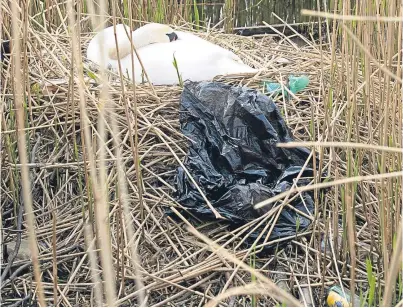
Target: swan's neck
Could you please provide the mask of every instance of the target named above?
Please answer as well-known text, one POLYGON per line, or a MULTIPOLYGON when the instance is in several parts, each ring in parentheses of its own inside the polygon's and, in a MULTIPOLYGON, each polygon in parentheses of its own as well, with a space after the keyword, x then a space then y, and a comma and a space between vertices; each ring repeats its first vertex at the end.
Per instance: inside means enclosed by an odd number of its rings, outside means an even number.
POLYGON ((138 49, 147 45, 153 43, 153 41, 151 38, 150 34, 145 31, 144 30, 145 29, 141 28, 141 27, 132 32, 132 41, 135 48, 138 49))
MULTIPOLYGON (((132 45, 129 43, 131 38, 133 46, 136 50, 149 44, 153 42, 149 35, 141 28, 139 28, 132 32, 132 36, 130 39, 130 34, 128 31, 128 35, 124 32, 124 39, 118 43, 119 49, 119 58, 122 59, 129 55, 132 51, 132 45)), ((118 59, 118 50, 116 49, 116 45, 114 42, 114 47, 110 48, 108 54, 109 58, 116 60, 118 59)))

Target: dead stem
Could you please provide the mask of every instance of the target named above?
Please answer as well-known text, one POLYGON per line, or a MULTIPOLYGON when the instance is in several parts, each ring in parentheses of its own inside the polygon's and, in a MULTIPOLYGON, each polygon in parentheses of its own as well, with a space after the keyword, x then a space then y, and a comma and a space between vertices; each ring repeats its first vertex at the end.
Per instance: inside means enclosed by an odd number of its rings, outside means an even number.
MULTIPOLYGON (((392 241, 400 231, 402 188, 402 111, 400 78, 401 74, 401 39, 388 46, 387 41, 401 32, 401 22, 379 7, 364 11, 365 1, 356 8, 363 16, 341 15, 343 2, 333 1, 336 14, 320 12, 314 14, 326 20, 328 45, 322 31, 320 44, 296 33, 292 24, 283 23, 293 36, 286 36, 278 30, 277 41, 271 36, 244 37, 220 32, 216 26, 199 26, 209 31, 197 35, 235 52, 247 63, 262 70, 255 76, 217 76, 214 80, 233 85, 242 85, 265 92, 263 81, 280 82, 290 99, 274 98, 297 142, 278 145, 282 147, 306 146, 320 152, 322 169, 329 175, 324 184, 314 180, 308 187, 299 187, 296 180, 293 189, 268 201, 281 202, 261 217, 233 230, 224 222, 204 222, 196 218, 179 222, 165 215, 165 208, 181 209, 174 197, 176 169, 183 163, 189 140, 181 134, 179 121, 180 87, 133 84, 118 74, 93 72, 93 66, 82 56, 94 29, 127 21, 133 26, 147 13, 135 1, 128 1, 129 10, 117 6, 107 8, 105 2, 87 1, 86 12, 81 1, 73 11, 72 2, 60 3, 46 1, 44 11, 23 17, 26 23, 19 34, 28 36, 21 43, 29 48, 20 64, 27 90, 16 84, 15 49, 12 63, 1 68, 1 128, 2 152, 1 171, 2 239, 12 249, 21 233, 21 244, 2 292, 2 299, 6 305, 25 304, 41 295, 46 302, 62 306, 98 306, 103 304, 103 292, 107 292, 106 302, 113 305, 192 306, 219 304, 223 306, 249 306, 251 296, 259 295, 258 305, 273 306, 283 299, 275 289, 274 281, 285 280, 292 294, 308 304, 311 296, 315 305, 323 301, 328 287, 338 283, 344 291, 354 284, 356 293, 368 290, 366 260, 370 259, 377 286, 396 304, 394 289, 402 249, 392 241), (270 240, 264 237, 272 231, 281 209, 292 209, 290 203, 304 191, 322 188, 330 188, 325 194, 316 193, 317 211, 304 217, 313 221, 312 228, 292 237, 270 240), (32 210, 26 210, 22 220, 28 222, 28 228, 20 227, 14 206, 21 176, 29 169, 31 180, 28 186, 31 192, 32 210), (257 235, 263 243, 256 244, 256 252, 270 245, 282 245, 278 251, 255 255, 257 284, 251 283, 251 269, 244 264, 254 252, 244 243, 257 228, 267 230, 257 235), (33 229, 36 234, 35 245, 39 251, 34 263, 42 267, 42 284, 36 271, 33 284, 29 260, 23 254, 27 236, 31 238, 33 229), (305 73, 310 79, 309 87, 294 95, 286 84, 287 76, 305 73), (30 162, 17 155, 32 148, 36 159, 30 162), (18 93, 27 93, 29 100, 24 110, 18 93), (353 241, 349 246, 343 234, 348 231, 353 241), (347 38, 341 39, 339 31, 344 25, 347 38), (303 41, 305 45, 295 44, 293 37, 303 41), (27 114, 15 126, 15 118, 27 114), (385 274, 385 261, 390 270, 385 274), (350 260, 354 251, 356 262, 350 260)), ((4 34, 11 23, 11 11, 7 1, 1 0, 4 34)), ((190 12, 193 4, 182 3, 172 8, 164 2, 163 11, 190 12)), ((176 16, 177 28, 194 32, 185 18, 176 16)))

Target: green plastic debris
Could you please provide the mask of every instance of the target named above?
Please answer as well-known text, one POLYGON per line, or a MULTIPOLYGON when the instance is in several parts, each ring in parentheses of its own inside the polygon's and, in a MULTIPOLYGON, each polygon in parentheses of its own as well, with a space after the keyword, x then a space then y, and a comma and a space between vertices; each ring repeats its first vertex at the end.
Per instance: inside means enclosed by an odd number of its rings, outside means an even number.
POLYGON ((307 87, 309 83, 309 78, 305 75, 303 75, 299 77, 291 76, 289 76, 289 88, 292 93, 295 94, 303 90, 307 87))
POLYGON ((276 93, 281 92, 281 85, 278 83, 271 83, 265 82, 265 84, 266 88, 269 93, 276 93))
MULTIPOLYGON (((303 90, 308 86, 309 82, 309 77, 305 75, 304 75, 296 77, 297 76, 289 76, 288 81, 288 87, 290 91, 294 94, 295 94, 302 91, 303 90)), ((281 84, 279 83, 268 82, 264 82, 264 85, 269 94, 276 94, 281 93, 281 84)), ((285 92, 285 96, 288 96, 288 92, 286 90, 285 92)))

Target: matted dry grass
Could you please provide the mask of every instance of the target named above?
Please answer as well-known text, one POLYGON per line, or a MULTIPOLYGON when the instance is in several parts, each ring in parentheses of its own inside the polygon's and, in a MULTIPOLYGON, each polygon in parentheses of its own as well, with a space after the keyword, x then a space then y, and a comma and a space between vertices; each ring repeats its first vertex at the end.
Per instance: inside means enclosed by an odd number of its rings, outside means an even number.
MULTIPOLYGON (((125 84, 125 97, 118 79, 110 78, 110 93, 117 115, 123 162, 126 170, 131 215, 136 233, 136 239, 129 239, 122 226, 124 222, 121 205, 117 197, 117 181, 116 160, 112 136, 108 133, 107 150, 107 180, 109 207, 110 230, 115 271, 118 276, 116 287, 119 305, 127 306, 136 305, 138 296, 128 243, 134 240, 138 251, 147 304, 157 306, 201 306, 229 287, 240 286, 251 281, 251 274, 218 254, 212 253, 204 242, 187 230, 187 224, 192 224, 203 234, 249 264, 252 257, 256 269, 288 289, 304 303, 308 299, 301 297, 312 295, 317 306, 323 304, 325 287, 342 282, 348 287, 350 262, 332 240, 332 253, 321 253, 321 240, 324 235, 331 237, 338 230, 328 230, 329 217, 342 209, 339 187, 333 188, 324 196, 317 199, 317 216, 310 229, 291 239, 287 239, 288 245, 270 254, 255 256, 242 245, 243 230, 229 232, 227 226, 206 222, 178 222, 164 216, 164 207, 178 207, 172 196, 174 189, 173 181, 179 161, 185 157, 187 142, 179 130, 178 113, 181 88, 177 86, 168 87, 141 85, 136 88, 138 115, 139 152, 141 163, 144 214, 141 213, 129 128, 135 132, 133 94, 130 84, 125 84), (130 113, 124 113, 126 104, 130 113)), ((43 284, 47 305, 54 305, 56 286, 58 306, 84 306, 95 305, 94 287, 84 234, 84 216, 88 217, 89 207, 93 206, 91 189, 86 179, 80 119, 78 87, 69 77, 71 58, 71 43, 65 34, 52 35, 30 29, 30 41, 29 70, 26 74, 30 84, 30 99, 26 108, 26 129, 30 159, 30 170, 43 284), (57 262, 57 287, 53 275, 55 258, 57 262)), ((314 44, 298 47, 286 39, 276 42, 269 38, 250 38, 211 32, 207 39, 236 52, 246 62, 258 68, 267 68, 260 76, 216 77, 219 81, 263 90, 262 80, 285 80, 289 74, 309 74, 310 84, 307 89, 288 100, 280 98, 277 103, 297 141, 321 140, 326 110, 323 93, 327 87, 331 65, 331 53, 314 44)), ((17 155, 14 108, 9 70, 3 68, 2 77, 4 110, 2 124, 3 138, 1 179, 4 237, 9 249, 13 249, 17 238, 15 228, 20 196, 19 172, 20 167, 17 155)), ((356 194, 356 222, 357 242, 364 243, 357 247, 356 282, 366 288, 365 256, 371 255, 376 261, 378 253, 370 249, 370 238, 378 233, 379 222, 376 217, 369 217, 362 204, 364 195, 366 207, 377 203, 373 183, 361 183, 361 193, 356 194)), ((36 294, 30 262, 26 253, 24 260, 14 260, 10 278, 2 282, 2 304, 7 305, 36 301, 36 294)), ((99 101, 100 85, 86 74, 85 96, 95 150, 98 141, 99 101)), ((330 157, 329 149, 323 149, 323 166, 334 178, 346 175, 345 151, 334 149, 332 159, 337 161, 338 169, 328 169, 330 157)), ((252 296, 232 296, 221 302, 223 306, 251 306, 252 296)), ((365 162, 369 153, 357 151, 362 157, 361 174, 372 174, 365 162)), ((368 130, 364 120, 357 119, 357 133, 367 137, 368 130)), ((334 137, 344 133, 345 123, 340 119, 334 126, 334 137)), ((258 305, 275 305, 276 301, 267 296, 259 296, 258 305)), ((91 35, 84 35, 81 40, 83 52, 91 35)), ((23 223, 21 257, 27 232, 23 223)), ((106 118, 106 130, 112 131, 106 118)))

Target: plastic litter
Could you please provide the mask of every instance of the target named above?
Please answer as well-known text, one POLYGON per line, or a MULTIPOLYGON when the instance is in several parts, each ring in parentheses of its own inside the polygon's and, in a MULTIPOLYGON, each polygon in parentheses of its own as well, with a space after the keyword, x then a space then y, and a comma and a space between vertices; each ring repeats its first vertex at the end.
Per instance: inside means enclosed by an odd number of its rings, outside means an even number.
POLYGON ((354 294, 354 305, 352 305, 352 298, 350 290, 346 288, 344 288, 344 294, 343 291, 339 285, 335 285, 328 289, 327 304, 330 307, 351 307, 356 306, 367 307, 367 302, 361 303, 360 297, 356 294, 354 294))
MULTIPOLYGON (((294 94, 295 94, 302 91, 303 90, 308 86, 309 82, 309 77, 305 75, 301 75, 303 76, 289 76, 288 85, 289 90, 294 94)), ((265 87, 269 94, 273 94, 275 95, 281 92, 281 85, 280 83, 268 82, 264 82, 265 87)), ((287 98, 288 93, 286 90, 284 94, 287 98)))
MULTIPOLYGON (((185 86, 181 96, 180 109, 180 122, 182 133, 191 140, 184 165, 187 169, 215 209, 233 227, 237 227, 262 216, 269 211, 273 205, 256 210, 252 207, 257 203, 291 188, 293 181, 298 175, 311 152, 305 148, 278 148, 275 143, 292 141, 293 139, 277 107, 271 99, 255 90, 244 87, 238 87, 215 82, 188 82, 185 86)), ((207 205, 204 199, 180 166, 175 179, 177 201, 183 206, 182 215, 191 214, 204 221, 217 219, 207 205)), ((311 220, 297 213, 291 207, 284 207, 268 241, 294 235, 309 227, 311 220)), ((290 203, 296 209, 309 216, 314 215, 314 203, 311 193, 302 193, 303 200, 299 197, 290 203)), ((299 179, 298 186, 305 185, 311 180, 303 178, 313 177, 312 160, 299 179)), ((262 227, 252 233, 248 239, 247 244, 251 244, 267 224, 263 223, 262 227)), ((168 210, 168 215, 173 213, 168 210)), ((272 248, 269 244, 266 248, 272 248)))

